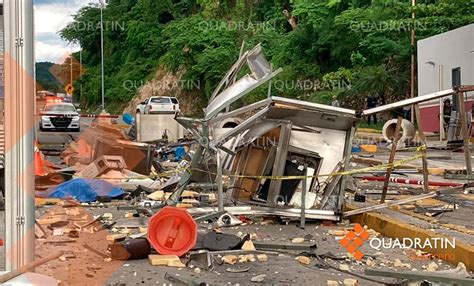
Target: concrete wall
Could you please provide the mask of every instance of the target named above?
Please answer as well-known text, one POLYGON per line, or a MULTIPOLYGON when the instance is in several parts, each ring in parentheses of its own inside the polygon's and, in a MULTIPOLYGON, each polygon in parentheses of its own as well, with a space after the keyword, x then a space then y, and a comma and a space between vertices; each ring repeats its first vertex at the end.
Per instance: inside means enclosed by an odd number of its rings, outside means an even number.
MULTIPOLYGON (((474 23, 466 26, 421 40, 417 42, 418 54, 417 56, 418 60, 418 95, 424 95, 429 94, 437 91, 451 88, 452 84, 452 69, 460 66, 461 72, 461 85, 474 85, 474 23)), ((421 105, 421 112, 423 119, 423 130, 430 132, 434 132, 439 131, 439 100, 435 100, 421 105)), ((469 93, 468 111, 474 98, 474 93, 469 93)))
POLYGON ((166 130, 169 142, 177 142, 177 139, 184 137, 185 131, 184 127, 179 124, 175 119, 174 121, 174 115, 158 114, 160 115, 152 115, 136 114, 137 136, 137 142, 148 142, 161 139, 163 134, 166 130))

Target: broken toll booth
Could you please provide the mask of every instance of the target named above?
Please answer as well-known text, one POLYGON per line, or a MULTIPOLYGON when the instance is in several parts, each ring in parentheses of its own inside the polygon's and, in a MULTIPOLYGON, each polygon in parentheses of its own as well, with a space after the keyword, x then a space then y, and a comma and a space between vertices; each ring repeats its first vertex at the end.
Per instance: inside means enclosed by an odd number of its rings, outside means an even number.
POLYGON ((169 203, 176 203, 184 189, 218 189, 219 210, 224 208, 224 201, 238 202, 266 207, 277 208, 291 212, 300 209, 289 209, 290 206, 300 207, 303 195, 306 208, 314 210, 307 213, 307 218, 337 220, 343 207, 345 182, 344 176, 322 176, 343 170, 349 161, 356 117, 356 112, 351 110, 278 97, 272 97, 229 112, 230 105, 251 91, 270 80, 279 73, 281 68, 274 71, 263 55, 259 44, 253 49, 244 53, 229 71, 214 92, 206 109, 204 119, 176 118, 179 123, 192 132, 199 143, 189 171, 182 175, 178 190, 170 197, 169 203), (230 118, 243 118, 234 128, 220 128, 219 123, 230 118), (236 78, 246 62, 250 72, 239 79, 236 78))

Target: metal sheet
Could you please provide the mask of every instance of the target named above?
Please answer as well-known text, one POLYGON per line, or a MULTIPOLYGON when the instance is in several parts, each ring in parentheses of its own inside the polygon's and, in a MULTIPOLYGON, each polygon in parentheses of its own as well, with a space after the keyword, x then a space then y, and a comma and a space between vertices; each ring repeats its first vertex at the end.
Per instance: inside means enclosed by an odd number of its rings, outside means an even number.
POLYGON ((226 133, 212 140, 212 144, 215 146, 219 146, 224 144, 226 142, 232 137, 237 135, 238 134, 248 130, 251 126, 262 120, 263 116, 268 112, 268 108, 264 108, 240 124, 236 127, 233 128, 226 133))
POLYGON ((257 78, 252 75, 245 75, 234 84, 230 86, 220 94, 206 107, 205 121, 217 115, 221 111, 225 108, 231 105, 231 104, 250 92, 268 81, 274 77, 282 71, 282 69, 278 69, 272 73, 265 76, 261 78, 257 78))
MULTIPOLYGON (((225 207, 224 210, 233 215, 275 215, 283 217, 295 218, 299 218, 301 214, 301 210, 293 208, 270 208, 266 207, 244 206, 239 206, 235 207, 225 207)), ((339 220, 340 216, 336 215, 334 211, 324 210, 306 209, 306 218, 310 219, 339 220)), ((218 211, 218 209, 214 207, 206 207, 202 208, 193 208, 185 209, 192 215, 202 215, 218 211)))
MULTIPOLYGON (((288 150, 291 133, 292 125, 291 123, 283 123, 281 127, 280 135, 278 144, 274 163, 272 172, 272 176, 283 176, 285 169, 288 150)), ((266 201, 268 206, 273 206, 277 205, 277 199, 279 196, 281 191, 282 181, 280 180, 271 180, 268 193, 267 199, 266 201)))
POLYGON ((268 119, 279 119, 291 121, 295 126, 303 126, 318 127, 339 130, 349 130, 353 125, 356 120, 356 118, 350 115, 346 115, 330 111, 297 109, 290 107, 288 108, 271 106, 269 113, 267 116, 268 119))
POLYGON ((239 145, 245 145, 250 143, 259 138, 265 134, 278 127, 281 123, 276 121, 265 120, 261 122, 260 122, 249 128, 249 131, 244 134, 243 137, 239 143, 239 145))
POLYGON ((407 106, 416 104, 431 100, 436 99, 450 95, 456 92, 454 89, 449 89, 440 91, 430 94, 416 97, 392 103, 365 110, 362 113, 362 115, 369 115, 385 111, 401 108, 407 106))
POLYGON ((244 113, 261 108, 265 106, 267 106, 271 104, 271 99, 267 98, 269 99, 262 100, 257 102, 240 108, 226 113, 220 114, 216 117, 212 118, 207 122, 210 124, 214 124, 219 122, 228 118, 236 117, 244 113))
POLYGON ((357 115, 355 110, 338 107, 333 107, 333 106, 315 103, 304 101, 286 98, 280 97, 271 97, 272 101, 275 103, 297 107, 306 109, 311 110, 316 110, 320 111, 338 113, 342 115, 349 115, 353 116, 357 115))

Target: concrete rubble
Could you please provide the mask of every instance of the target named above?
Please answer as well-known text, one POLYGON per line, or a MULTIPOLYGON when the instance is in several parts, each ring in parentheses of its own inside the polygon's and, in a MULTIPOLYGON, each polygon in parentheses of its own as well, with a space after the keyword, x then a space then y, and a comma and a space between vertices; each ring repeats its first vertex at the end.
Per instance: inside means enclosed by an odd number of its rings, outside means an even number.
MULTIPOLYGON (((162 138, 147 142, 136 142, 137 134, 128 137, 130 126, 109 122, 95 122, 60 154, 61 166, 49 165, 46 176, 37 177, 37 195, 75 179, 93 179, 107 182, 124 192, 119 196, 99 195, 93 200, 81 201, 66 191, 55 197, 37 198, 37 218, 35 228, 37 257, 44 257, 59 249, 63 254, 46 265, 38 266, 36 271, 54 277, 66 285, 91 284, 116 285, 141 283, 147 285, 178 282, 241 285, 260 284, 308 284, 317 280, 320 285, 373 285, 406 281, 444 282, 442 275, 462 284, 471 279, 474 268, 474 224, 464 219, 472 214, 474 206, 473 184, 467 180, 446 179, 445 174, 464 174, 463 153, 428 145, 426 152, 429 169, 421 164, 422 152, 411 131, 397 148, 396 161, 388 161, 392 146, 378 135, 362 137, 356 125, 362 116, 372 114, 371 110, 358 111, 277 97, 270 97, 238 109, 230 109, 231 105, 256 88, 268 82, 282 70, 271 67, 263 55, 261 46, 257 45, 254 49, 243 53, 215 90, 201 120, 177 116, 174 122, 187 132, 174 143, 162 138), (456 238, 456 247, 429 246, 421 249, 400 244, 395 247, 383 247, 388 239, 456 238), (392 178, 401 179, 386 184, 385 176, 389 168, 392 178), (250 72, 239 78, 245 65, 250 72), (220 124, 229 119, 237 124, 220 124), (422 183, 428 177, 430 185, 422 183)), ((453 90, 379 107, 378 113, 460 92, 453 90)))

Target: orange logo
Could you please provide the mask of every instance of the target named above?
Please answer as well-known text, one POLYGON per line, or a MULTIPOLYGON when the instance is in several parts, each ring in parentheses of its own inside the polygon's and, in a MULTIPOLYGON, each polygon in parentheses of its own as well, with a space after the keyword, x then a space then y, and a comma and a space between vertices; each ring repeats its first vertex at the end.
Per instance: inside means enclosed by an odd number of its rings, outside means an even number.
POLYGON ((350 253, 354 256, 356 260, 361 260, 364 255, 358 248, 369 238, 369 233, 359 224, 355 224, 354 229, 348 232, 345 237, 340 240, 340 244, 350 253))

